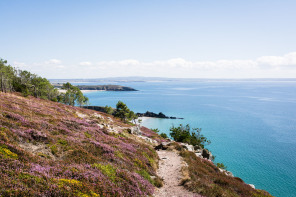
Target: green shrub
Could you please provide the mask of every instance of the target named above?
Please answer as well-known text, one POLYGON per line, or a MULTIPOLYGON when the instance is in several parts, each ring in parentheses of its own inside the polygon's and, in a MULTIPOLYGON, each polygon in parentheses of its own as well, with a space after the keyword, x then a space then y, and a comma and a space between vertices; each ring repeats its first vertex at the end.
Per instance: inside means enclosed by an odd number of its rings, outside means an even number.
POLYGON ((162 133, 159 135, 163 138, 167 139, 168 138, 167 134, 163 133, 162 133))
POLYGON ((90 138, 92 137, 91 134, 90 135, 87 131, 85 132, 84 133, 85 137, 90 138))
POLYGON ((52 145, 50 148, 53 155, 56 155, 58 151, 58 149, 56 145, 52 145))
POLYGON ((149 129, 152 131, 156 133, 159 133, 161 131, 157 128, 155 129, 149 129))
POLYGON ((191 128, 188 124, 185 126, 184 127, 181 123, 179 127, 174 127, 174 126, 170 128, 171 133, 170 134, 173 139, 178 142, 181 142, 193 145, 198 145, 202 147, 203 149, 206 144, 210 144, 210 141, 205 137, 201 134, 201 128, 191 128))
POLYGON ((146 170, 143 169, 139 171, 136 172, 143 177, 143 178, 147 180, 151 183, 153 184, 153 180, 152 180, 150 175, 149 174, 146 170))
POLYGON ((64 146, 68 145, 68 142, 67 141, 63 139, 59 139, 58 142, 60 144, 64 146))
POLYGON ((226 170, 228 168, 222 163, 218 163, 215 165, 219 168, 226 170))
POLYGON ((116 179, 116 168, 115 168, 111 165, 110 164, 106 164, 106 165, 98 163, 94 163, 93 165, 92 163, 92 167, 99 169, 102 173, 110 178, 110 181, 111 179, 114 183, 116 179))

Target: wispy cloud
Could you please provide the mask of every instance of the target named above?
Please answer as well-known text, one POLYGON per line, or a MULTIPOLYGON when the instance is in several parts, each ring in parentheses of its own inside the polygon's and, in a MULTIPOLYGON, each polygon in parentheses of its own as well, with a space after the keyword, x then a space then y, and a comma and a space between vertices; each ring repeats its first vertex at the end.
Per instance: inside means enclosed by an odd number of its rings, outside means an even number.
POLYGON ((18 62, 14 63, 20 67, 29 68, 38 74, 51 78, 88 78, 105 77, 128 76, 147 76, 170 77, 179 77, 184 78, 188 77, 205 78, 255 78, 280 77, 278 78, 292 77, 296 77, 296 51, 282 56, 263 56, 255 59, 243 60, 229 60, 207 61, 189 61, 182 58, 175 58, 171 59, 146 62, 133 59, 129 59, 117 61, 100 61, 96 63, 89 61, 80 62, 76 64, 62 64, 62 61, 55 59, 48 60, 40 63, 35 63, 30 66, 24 63, 18 62))
POLYGON ((55 59, 51 59, 49 60, 44 62, 44 64, 60 64, 63 62, 61 60, 55 59))
POLYGON ((84 66, 91 66, 92 64, 92 62, 86 61, 84 62, 80 62, 79 65, 84 66))

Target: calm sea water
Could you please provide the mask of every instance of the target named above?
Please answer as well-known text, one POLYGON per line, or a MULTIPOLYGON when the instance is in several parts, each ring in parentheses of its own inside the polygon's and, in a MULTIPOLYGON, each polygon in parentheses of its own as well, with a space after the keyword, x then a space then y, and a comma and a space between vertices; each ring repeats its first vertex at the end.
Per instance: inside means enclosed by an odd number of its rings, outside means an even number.
POLYGON ((276 196, 296 196, 296 82, 285 82, 273 81, 251 82, 235 81, 231 82, 207 81, 169 81, 165 82, 139 82, 121 83, 120 85, 129 86, 141 90, 136 92, 92 92, 85 94, 89 97, 91 105, 98 105, 102 106, 109 105, 114 107, 119 100, 124 101, 134 112, 144 112, 148 110, 154 112, 162 112, 169 116, 181 117, 185 120, 151 119, 144 121, 143 125, 149 128, 159 128, 162 132, 169 133, 169 129, 172 125, 189 124, 193 127, 201 128, 204 135, 213 142, 208 147, 216 157, 215 162, 223 162, 234 175, 242 178, 246 183, 253 184, 258 188, 266 190, 276 196))

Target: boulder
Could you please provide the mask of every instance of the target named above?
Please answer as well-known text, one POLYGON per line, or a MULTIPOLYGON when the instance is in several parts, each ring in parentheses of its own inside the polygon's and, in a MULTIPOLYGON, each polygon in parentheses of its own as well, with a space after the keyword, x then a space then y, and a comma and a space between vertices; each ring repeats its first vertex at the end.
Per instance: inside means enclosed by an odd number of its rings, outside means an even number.
POLYGON ((203 149, 202 154, 203 158, 205 158, 211 160, 212 160, 212 155, 210 151, 206 149, 203 149))
POLYGON ((167 150, 169 146, 170 142, 163 142, 161 143, 155 147, 155 150, 167 150))
POLYGON ((194 148, 194 150, 201 150, 203 148, 201 146, 197 145, 195 145, 194 148))
POLYGON ((139 126, 133 126, 135 127, 131 127, 129 130, 130 133, 136 135, 142 135, 142 133, 139 126))
POLYGON ((248 185, 250 186, 254 189, 255 189, 255 185, 251 184, 248 185))
POLYGON ((191 145, 184 143, 179 144, 184 148, 189 151, 194 152, 194 148, 193 145, 191 145))
POLYGON ((157 141, 145 136, 137 136, 144 140, 150 143, 155 144, 157 143, 157 141))

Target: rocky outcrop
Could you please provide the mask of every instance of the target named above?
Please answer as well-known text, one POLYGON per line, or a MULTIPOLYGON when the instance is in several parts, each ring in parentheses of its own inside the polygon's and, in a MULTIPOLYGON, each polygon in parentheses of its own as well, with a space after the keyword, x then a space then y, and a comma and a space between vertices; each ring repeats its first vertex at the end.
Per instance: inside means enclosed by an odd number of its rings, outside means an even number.
POLYGON ((156 118, 171 119, 182 119, 184 118, 171 117, 167 116, 161 112, 160 111, 157 115, 157 113, 146 111, 148 112, 142 113, 137 113, 137 116, 140 117, 149 117, 156 118))
POLYGON ((134 126, 129 129, 128 130, 129 133, 136 135, 142 135, 142 133, 139 126, 134 126))

